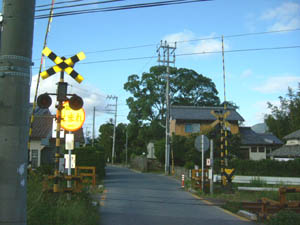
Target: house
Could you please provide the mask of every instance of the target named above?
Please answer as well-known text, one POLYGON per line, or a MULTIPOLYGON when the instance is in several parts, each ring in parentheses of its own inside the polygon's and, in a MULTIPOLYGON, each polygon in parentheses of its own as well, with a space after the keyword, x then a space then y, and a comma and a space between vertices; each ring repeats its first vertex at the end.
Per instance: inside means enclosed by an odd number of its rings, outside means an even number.
POLYGON ((286 140, 286 144, 281 147, 277 149, 268 155, 273 159, 278 160, 290 160, 296 158, 300 158, 300 129, 282 138, 286 140))
MULTIPOLYGON (((269 133, 257 133, 249 127, 240 127, 240 125, 244 120, 242 116, 238 113, 234 107, 228 107, 227 109, 230 113, 226 119, 230 124, 229 128, 232 134, 239 134, 241 139, 241 144, 240 149, 243 160, 244 159, 258 160, 267 158, 268 154, 283 144, 283 142, 273 135, 269 133)), ((212 125, 216 118, 213 114, 216 112, 220 112, 224 111, 224 107, 210 107, 188 106, 171 106, 170 111, 170 133, 182 136, 187 136, 193 133, 205 133, 212 129, 212 125)))
POLYGON ((257 133, 250 128, 252 127, 241 127, 239 128, 241 141, 240 152, 241 154, 243 159, 257 160, 266 159, 269 153, 270 153, 283 144, 283 142, 277 138, 277 137, 272 134, 268 133, 257 133))
MULTIPOLYGON (((187 136, 193 133, 197 133, 199 132, 204 133, 212 129, 211 124, 217 119, 211 112, 220 112, 225 109, 222 107, 212 107, 190 106, 170 106, 170 130, 171 134, 174 134, 183 136, 187 136)), ((231 107, 228 107, 227 111, 231 112, 226 119, 230 124, 230 128, 231 133, 235 134, 239 133, 239 124, 244 121, 241 115, 237 112, 235 108, 231 107)))
MULTIPOLYGON (((34 121, 32 125, 32 131, 30 144, 29 155, 29 163, 30 161, 33 168, 39 167, 44 164, 54 163, 54 156, 56 149, 56 139, 52 136, 53 130, 53 121, 56 115, 52 115, 48 109, 44 109, 36 108, 34 116, 34 121)), ((84 144, 84 139, 83 132, 82 128, 74 132, 74 147, 78 147, 84 144)), ((65 142, 64 135, 61 140, 61 147, 64 148, 65 142)))

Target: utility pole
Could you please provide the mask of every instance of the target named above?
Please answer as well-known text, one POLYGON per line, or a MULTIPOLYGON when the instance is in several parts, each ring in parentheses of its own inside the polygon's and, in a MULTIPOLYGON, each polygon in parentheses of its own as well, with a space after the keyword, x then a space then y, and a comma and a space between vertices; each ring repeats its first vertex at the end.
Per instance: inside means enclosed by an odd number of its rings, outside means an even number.
POLYGON ((126 155, 126 168, 128 165, 128 127, 127 125, 126 132, 126 143, 125 147, 126 155))
POLYGON ((158 56, 158 62, 162 62, 164 66, 166 66, 167 73, 166 74, 166 135, 165 156, 165 173, 166 175, 170 174, 170 120, 170 96, 169 92, 170 84, 169 78, 170 74, 170 68, 169 64, 171 63, 175 63, 175 55, 176 43, 175 41, 175 46, 171 46, 165 41, 166 42, 161 41, 161 43, 158 49, 157 48, 158 56), (171 54, 172 54, 174 59, 170 60, 170 55, 171 54), (163 55, 163 59, 161 59, 161 50, 163 55), (171 49, 171 53, 170 53, 170 49, 171 49))
POLYGON ((115 145, 116 131, 117 115, 117 104, 118 98, 119 97, 110 95, 106 97, 108 98, 106 99, 115 99, 116 101, 116 103, 115 104, 111 104, 107 106, 115 106, 115 117, 114 122, 113 137, 112 153, 112 164, 114 164, 114 159, 116 155, 115 150, 115 145))
POLYGON ((16 0, 3 0, 3 23, 1 35, 0 76, 0 157, 1 161, 0 166, 0 225, 27 225, 26 213, 27 165, 27 147, 29 124, 29 99, 32 61, 32 48, 33 38, 34 20, 35 0, 28 0, 24 1, 16 0))
POLYGON ((92 147, 94 147, 95 132, 95 105, 93 108, 93 129, 92 133, 93 131, 92 136, 92 147))

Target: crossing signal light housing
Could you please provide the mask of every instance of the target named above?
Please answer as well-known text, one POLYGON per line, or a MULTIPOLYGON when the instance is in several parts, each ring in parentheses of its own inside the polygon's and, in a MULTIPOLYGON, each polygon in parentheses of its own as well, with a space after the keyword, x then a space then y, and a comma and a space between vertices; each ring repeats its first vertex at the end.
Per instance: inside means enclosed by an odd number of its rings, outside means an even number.
POLYGON ((77 110, 81 109, 83 105, 83 101, 82 98, 74 94, 69 100, 69 104, 70 108, 74 109, 72 110, 77 110))
POLYGON ((39 107, 40 108, 44 109, 49 108, 52 103, 52 100, 50 96, 46 93, 39 95, 38 99, 37 100, 37 104, 39 107))

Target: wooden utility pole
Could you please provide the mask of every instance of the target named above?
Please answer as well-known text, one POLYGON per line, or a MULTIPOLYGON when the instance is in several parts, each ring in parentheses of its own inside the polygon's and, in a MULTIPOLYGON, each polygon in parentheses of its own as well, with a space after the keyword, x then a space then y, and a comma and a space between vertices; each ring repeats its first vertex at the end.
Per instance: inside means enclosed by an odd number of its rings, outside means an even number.
POLYGON ((29 99, 31 75, 34 19, 35 0, 3 0, 3 28, 1 40, 0 71, 0 173, 0 225, 26 225, 27 221, 26 214, 27 164, 27 145, 29 125, 29 99))

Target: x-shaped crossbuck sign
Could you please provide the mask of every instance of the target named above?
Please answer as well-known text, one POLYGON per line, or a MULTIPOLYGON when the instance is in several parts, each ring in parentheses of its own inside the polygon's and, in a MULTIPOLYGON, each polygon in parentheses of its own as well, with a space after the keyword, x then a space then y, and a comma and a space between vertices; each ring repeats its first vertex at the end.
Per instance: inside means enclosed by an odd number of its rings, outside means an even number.
POLYGON ((45 47, 42 52, 42 54, 46 56, 53 61, 56 65, 52 67, 45 71, 41 72, 40 76, 44 79, 45 79, 52 75, 61 71, 65 71, 67 73, 79 83, 81 83, 82 82, 84 78, 78 73, 73 69, 74 64, 77 62, 82 60, 86 58, 85 53, 81 52, 65 60, 58 56, 52 51, 47 47, 45 47))
POLYGON ((230 111, 224 112, 226 113, 222 114, 215 113, 212 109, 211 114, 217 119, 212 123, 210 124, 211 128, 215 127, 217 124, 223 121, 224 122, 226 127, 230 127, 231 124, 227 121, 225 119, 230 115, 230 111), (224 121, 223 119, 224 117, 224 121))

